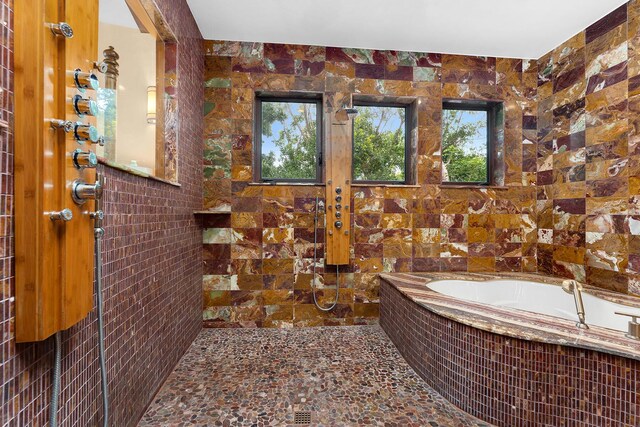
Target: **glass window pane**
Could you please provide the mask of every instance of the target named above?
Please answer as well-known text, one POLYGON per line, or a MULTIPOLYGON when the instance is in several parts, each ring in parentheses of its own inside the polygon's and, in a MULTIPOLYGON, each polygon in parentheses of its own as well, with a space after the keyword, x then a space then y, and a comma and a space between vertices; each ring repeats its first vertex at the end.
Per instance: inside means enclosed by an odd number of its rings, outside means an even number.
POLYGON ((353 165, 354 181, 405 181, 406 129, 406 109, 402 107, 368 106, 357 106, 359 112, 354 121, 354 129, 353 138, 354 148, 353 165))
POLYGON ((261 163, 262 179, 288 179, 315 180, 317 169, 317 108, 315 102, 261 101, 262 120, 261 127, 262 131, 261 140, 261 163))
POLYGON ((487 147, 488 143, 487 126, 487 111, 457 110, 444 109, 442 123, 442 159, 443 163, 442 172, 442 182, 475 182, 484 183, 488 182, 487 147))

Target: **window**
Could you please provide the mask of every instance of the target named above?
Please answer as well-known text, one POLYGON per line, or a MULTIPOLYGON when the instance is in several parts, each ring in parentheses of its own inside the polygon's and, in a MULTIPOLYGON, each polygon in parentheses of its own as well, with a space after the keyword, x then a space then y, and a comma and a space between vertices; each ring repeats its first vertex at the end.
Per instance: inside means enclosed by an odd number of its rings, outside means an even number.
POLYGON ((498 103, 490 102, 453 100, 443 102, 442 127, 442 183, 487 184, 491 183, 491 158, 495 111, 498 103))
POLYGON ((262 98, 258 97, 256 108, 256 118, 258 142, 255 152, 256 180, 271 182, 279 181, 288 182, 320 182, 322 178, 321 164, 322 160, 321 128, 322 99, 290 98, 262 98))
POLYGON ((407 127, 408 105, 380 104, 365 104, 361 103, 353 105, 358 109, 358 114, 353 121, 353 181, 363 183, 406 183, 408 172, 408 134, 407 127))

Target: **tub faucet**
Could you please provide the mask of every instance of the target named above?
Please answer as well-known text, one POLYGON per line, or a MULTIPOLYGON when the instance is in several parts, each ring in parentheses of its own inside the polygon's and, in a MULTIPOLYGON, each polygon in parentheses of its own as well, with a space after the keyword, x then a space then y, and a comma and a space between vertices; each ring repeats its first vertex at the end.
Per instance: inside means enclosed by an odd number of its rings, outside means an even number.
POLYGON ((631 319, 628 324, 628 331, 625 335, 629 338, 635 339, 636 340, 640 340, 640 324, 637 319, 640 318, 640 314, 629 313, 623 312, 617 312, 616 310, 615 314, 630 317, 631 319))
POLYGON ((578 317, 578 321, 576 324, 577 327, 581 329, 589 329, 589 327, 585 321, 585 311, 583 302, 582 297, 582 285, 575 280, 570 279, 568 280, 564 280, 562 284, 562 288, 565 292, 573 294, 575 304, 578 317))

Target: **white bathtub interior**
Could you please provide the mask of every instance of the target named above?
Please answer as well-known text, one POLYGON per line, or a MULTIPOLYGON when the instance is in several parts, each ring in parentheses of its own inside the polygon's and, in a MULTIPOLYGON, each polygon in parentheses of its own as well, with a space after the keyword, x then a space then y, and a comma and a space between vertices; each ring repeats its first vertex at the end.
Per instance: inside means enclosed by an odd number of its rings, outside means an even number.
MULTIPOLYGON (((463 280, 442 280, 429 283, 428 287, 436 292, 468 301, 487 304, 499 307, 510 308, 553 316, 574 321, 578 321, 573 295, 563 291, 561 287, 537 282, 517 280, 497 280, 480 282, 463 280)), ((640 318, 640 309, 627 306, 608 301, 583 292, 582 296, 585 309, 586 324, 626 332, 630 318, 624 316, 616 315, 615 312, 636 313, 640 318)))

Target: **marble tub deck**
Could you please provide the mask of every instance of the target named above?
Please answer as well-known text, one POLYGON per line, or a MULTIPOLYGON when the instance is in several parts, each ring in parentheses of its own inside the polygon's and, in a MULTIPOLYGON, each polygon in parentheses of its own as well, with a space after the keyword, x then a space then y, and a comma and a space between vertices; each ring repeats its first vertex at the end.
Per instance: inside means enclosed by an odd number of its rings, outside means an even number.
POLYGON ((490 426, 463 412, 446 401, 425 383, 404 360, 379 325, 363 326, 280 329, 203 329, 154 399, 138 426, 275 426, 298 425, 329 426, 357 426, 362 425, 385 426, 490 426), (293 424, 296 411, 311 411, 311 424, 293 424))

